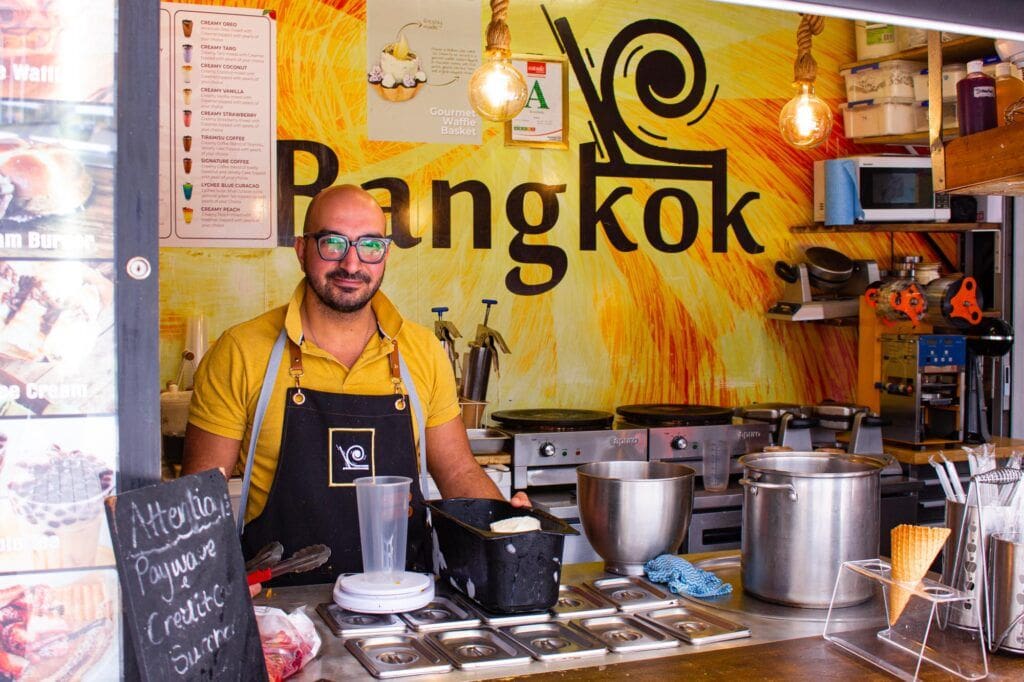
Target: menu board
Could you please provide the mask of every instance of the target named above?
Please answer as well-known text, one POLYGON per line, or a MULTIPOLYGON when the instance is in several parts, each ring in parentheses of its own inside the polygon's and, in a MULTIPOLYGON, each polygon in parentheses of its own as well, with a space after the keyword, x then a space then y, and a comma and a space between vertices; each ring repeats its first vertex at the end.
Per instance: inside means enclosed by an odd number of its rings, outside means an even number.
POLYGON ((115 68, 116 0, 14 0, 0 3, 0 680, 107 680, 121 678, 120 601, 111 540, 103 520, 103 501, 115 491, 118 464, 114 279, 114 183, 116 164, 115 68))
POLYGON ((107 500, 107 514, 116 553, 119 574, 126 604, 127 624, 136 651, 142 680, 267 680, 266 668, 225 478, 217 469, 128 492, 107 500))
POLYGON ((162 246, 275 247, 276 241, 276 24, 272 11, 170 3, 160 4, 161 47, 160 52, 160 238, 162 246))

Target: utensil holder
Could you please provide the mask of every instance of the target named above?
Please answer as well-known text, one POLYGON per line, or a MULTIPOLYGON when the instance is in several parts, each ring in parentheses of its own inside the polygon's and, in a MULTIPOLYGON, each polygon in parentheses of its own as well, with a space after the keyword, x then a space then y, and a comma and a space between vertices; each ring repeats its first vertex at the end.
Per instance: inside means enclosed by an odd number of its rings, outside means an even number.
POLYGON ((977 507, 968 507, 966 504, 947 499, 945 505, 945 524, 951 531, 943 550, 942 565, 942 583, 971 594, 971 600, 950 604, 947 614, 950 624, 958 627, 977 628, 981 621, 983 606, 982 593, 982 577, 978 553, 983 547, 982 536, 979 532, 977 507))
POLYGON ((464 426, 468 429, 479 429, 482 425, 484 412, 488 404, 486 401, 478 401, 461 399, 460 404, 464 426))
POLYGON ((988 667, 984 636, 980 623, 975 628, 957 627, 944 627, 939 615, 958 603, 972 600, 971 594, 925 578, 916 587, 897 583, 891 578, 891 564, 877 559, 843 562, 837 577, 835 591, 854 589, 861 583, 867 583, 875 594, 871 603, 877 605, 877 620, 875 626, 849 630, 841 621, 834 605, 830 605, 823 635, 831 643, 903 680, 916 680, 922 672, 934 667, 960 679, 973 680, 987 677, 988 667), (912 594, 896 624, 888 625, 890 594, 895 586, 912 594))
POLYGON ((1019 654, 1024 653, 1024 533, 994 533, 989 540, 992 595, 991 606, 992 648, 1019 654))
MULTIPOLYGON (((943 627, 948 622, 957 627, 982 628, 989 651, 995 651, 1000 645, 995 641, 1001 630, 997 632, 993 616, 993 570, 990 560, 993 536, 1005 529, 1016 528, 1015 507, 984 503, 981 486, 985 485, 999 489, 1003 484, 1019 482, 1022 474, 1019 470, 1004 468, 980 473, 973 477, 967 492, 966 503, 947 502, 946 511, 947 525, 952 529, 943 558, 943 582, 957 589, 968 589, 974 599, 969 603, 950 606, 943 614, 943 627)), ((1002 630, 1013 629, 1013 623, 1007 623, 1002 630)))

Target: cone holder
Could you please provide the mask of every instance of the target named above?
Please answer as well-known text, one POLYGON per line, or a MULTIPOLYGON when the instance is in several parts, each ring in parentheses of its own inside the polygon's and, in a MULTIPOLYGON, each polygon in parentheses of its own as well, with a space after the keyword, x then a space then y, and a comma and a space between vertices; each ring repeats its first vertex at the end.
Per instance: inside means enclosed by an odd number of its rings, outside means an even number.
POLYGON ((897 583, 891 578, 891 564, 882 560, 844 561, 838 574, 833 595, 843 593, 865 589, 865 581, 871 585, 872 598, 870 603, 877 605, 877 619, 872 627, 850 629, 850 624, 841 621, 841 608, 830 605, 823 635, 827 641, 903 680, 915 680, 930 668, 936 668, 959 679, 974 680, 987 677, 988 669, 985 641, 980 624, 974 629, 944 626, 946 613, 950 607, 973 599, 970 594, 926 578, 914 588, 897 583), (896 623, 889 625, 890 594, 895 586, 912 594, 896 623))

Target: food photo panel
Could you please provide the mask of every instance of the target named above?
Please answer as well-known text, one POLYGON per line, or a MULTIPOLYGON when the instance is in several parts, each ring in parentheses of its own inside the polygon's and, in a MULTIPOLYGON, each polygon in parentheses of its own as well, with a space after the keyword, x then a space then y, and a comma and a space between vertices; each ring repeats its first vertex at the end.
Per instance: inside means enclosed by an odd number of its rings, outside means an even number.
POLYGON ((112 264, 72 261, 0 260, 0 416, 20 416, 112 413, 115 408, 113 299, 112 264))
POLYGON ((0 638, 0 680, 59 680, 69 682, 98 682, 119 678, 120 663, 118 589, 116 571, 103 570, 0 576, 0 619, 3 623, 0 638))
POLYGON ((117 435, 116 418, 108 417, 36 419, 0 419, 0 573, 24 571, 84 568, 115 565, 103 509, 103 500, 114 491, 117 435))
POLYGON ((0 134, 0 257, 63 258, 113 258, 113 131, 110 124, 113 107, 88 107, 88 113, 75 113, 76 106, 60 105, 68 111, 61 115, 52 114, 52 107, 45 107, 46 114, 33 124, 14 127, 6 126, 0 134))

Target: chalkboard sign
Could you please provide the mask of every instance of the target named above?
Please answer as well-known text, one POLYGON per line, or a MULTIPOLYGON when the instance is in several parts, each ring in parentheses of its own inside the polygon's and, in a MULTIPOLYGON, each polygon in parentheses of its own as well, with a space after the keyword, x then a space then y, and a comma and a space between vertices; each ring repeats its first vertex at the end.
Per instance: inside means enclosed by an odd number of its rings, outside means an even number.
POLYGON ((126 619, 143 680, 268 680, 259 635, 248 590, 241 548, 236 532, 225 478, 216 469, 107 498, 107 514, 125 606, 126 619))

